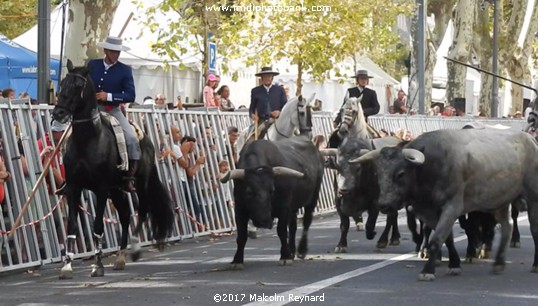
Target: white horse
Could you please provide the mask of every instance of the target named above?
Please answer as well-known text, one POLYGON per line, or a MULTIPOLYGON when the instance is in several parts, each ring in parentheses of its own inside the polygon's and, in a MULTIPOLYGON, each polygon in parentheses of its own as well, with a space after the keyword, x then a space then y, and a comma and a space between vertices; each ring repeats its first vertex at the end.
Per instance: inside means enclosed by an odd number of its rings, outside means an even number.
POLYGON ((354 97, 345 99, 343 108, 344 110, 341 114, 341 124, 338 130, 338 134, 341 139, 343 139, 346 137, 362 139, 370 139, 372 138, 368 130, 366 119, 364 115, 361 103, 362 97, 361 95, 359 98, 354 97))
MULTIPOLYGON (((314 99, 315 94, 305 100, 302 96, 292 98, 286 103, 281 111, 280 115, 268 129, 265 135, 264 139, 274 141, 292 137, 297 129, 300 133, 304 132, 311 131, 312 124, 311 121, 311 103, 314 99)), ((242 147, 244 146, 251 131, 252 128, 248 127, 241 131, 240 136, 237 141, 237 152, 241 152, 242 147)))

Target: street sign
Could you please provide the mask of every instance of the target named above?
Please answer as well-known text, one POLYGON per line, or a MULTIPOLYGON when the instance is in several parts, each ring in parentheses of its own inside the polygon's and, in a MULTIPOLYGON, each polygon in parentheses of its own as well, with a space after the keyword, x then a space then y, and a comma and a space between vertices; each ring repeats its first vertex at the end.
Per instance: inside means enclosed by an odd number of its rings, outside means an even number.
POLYGON ((216 58, 217 56, 217 52, 216 43, 210 42, 209 43, 209 70, 216 71, 217 69, 217 62, 216 58))

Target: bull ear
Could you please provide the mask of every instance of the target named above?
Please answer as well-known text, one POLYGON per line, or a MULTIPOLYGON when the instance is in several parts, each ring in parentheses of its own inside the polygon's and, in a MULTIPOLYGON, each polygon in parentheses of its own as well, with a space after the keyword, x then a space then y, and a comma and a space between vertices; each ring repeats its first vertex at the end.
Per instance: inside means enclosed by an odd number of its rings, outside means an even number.
POLYGON ((376 159, 380 154, 380 150, 374 150, 366 153, 364 152, 368 150, 362 149, 360 152, 360 157, 353 159, 348 161, 348 163, 363 163, 372 160, 376 159), (365 153, 364 154, 364 155, 361 154, 365 153))
POLYGON ((402 152, 403 156, 404 154, 405 159, 414 164, 419 165, 423 164, 425 160, 425 157, 423 153, 415 149, 403 149, 402 152))
POLYGON ((305 175, 303 173, 287 167, 283 167, 277 166, 278 167, 273 167, 273 172, 274 176, 289 176, 294 177, 301 178, 305 175))
POLYGON ((235 169, 226 173, 220 180, 222 183, 226 183, 227 182, 231 179, 243 179, 245 175, 245 170, 243 169, 235 169))
POLYGON ((319 152, 320 152, 322 156, 336 156, 337 154, 338 149, 332 148, 328 148, 326 149, 320 149, 319 152))
POLYGON ((69 59, 68 58, 66 66, 68 70, 68 72, 69 72, 73 71, 74 67, 72 61, 69 59))

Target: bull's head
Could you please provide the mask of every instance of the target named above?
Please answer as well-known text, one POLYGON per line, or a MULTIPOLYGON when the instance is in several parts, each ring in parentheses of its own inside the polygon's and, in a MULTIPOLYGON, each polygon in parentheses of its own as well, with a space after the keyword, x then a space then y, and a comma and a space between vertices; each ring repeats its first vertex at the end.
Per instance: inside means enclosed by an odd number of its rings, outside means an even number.
POLYGON ((240 208, 248 211, 250 218, 256 227, 265 228, 271 228, 273 224, 273 219, 271 214, 272 210, 272 203, 275 186, 275 180, 286 177, 302 178, 304 175, 303 173, 287 167, 271 167, 263 166, 251 169, 238 169, 232 170, 226 174, 221 178, 221 182, 226 183, 232 178, 235 182, 234 194, 236 203, 236 209, 240 208))
POLYGON ((416 167, 424 163, 425 157, 423 153, 415 149, 403 149, 400 147, 387 147, 380 150, 374 150, 358 158, 349 161, 350 163, 359 164, 369 161, 375 161, 376 165, 379 189, 380 193, 378 203, 381 212, 386 213, 402 208, 410 193, 415 183, 415 171, 416 167))

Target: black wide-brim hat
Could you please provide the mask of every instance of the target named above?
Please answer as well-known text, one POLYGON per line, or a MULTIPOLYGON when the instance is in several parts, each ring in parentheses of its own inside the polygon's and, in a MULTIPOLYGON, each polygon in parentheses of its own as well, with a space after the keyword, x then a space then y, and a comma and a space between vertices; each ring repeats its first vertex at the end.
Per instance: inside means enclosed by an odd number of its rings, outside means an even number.
POLYGON ((357 78, 362 77, 373 78, 373 76, 369 76, 368 73, 368 71, 364 69, 360 69, 362 70, 357 70, 356 75, 351 77, 352 78, 357 78))
POLYGON ((260 76, 269 74, 274 76, 279 75, 279 72, 273 70, 272 67, 262 67, 260 72, 255 74, 255 76, 260 76))

